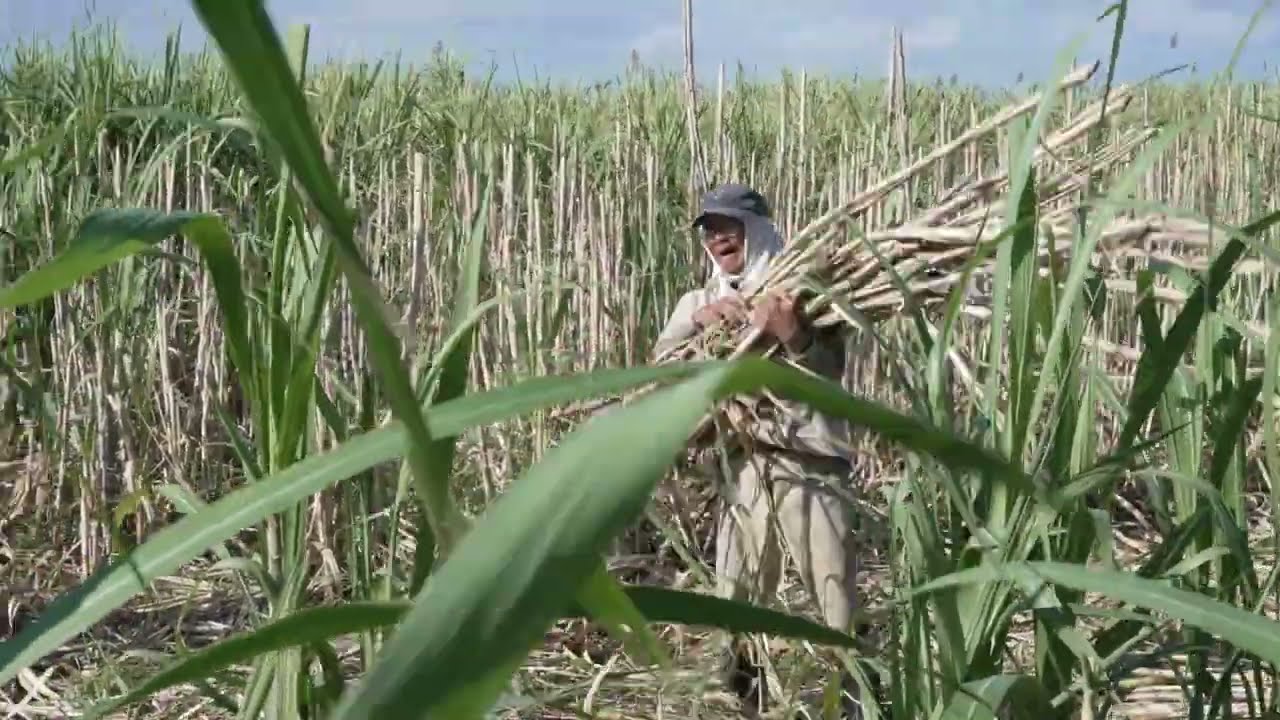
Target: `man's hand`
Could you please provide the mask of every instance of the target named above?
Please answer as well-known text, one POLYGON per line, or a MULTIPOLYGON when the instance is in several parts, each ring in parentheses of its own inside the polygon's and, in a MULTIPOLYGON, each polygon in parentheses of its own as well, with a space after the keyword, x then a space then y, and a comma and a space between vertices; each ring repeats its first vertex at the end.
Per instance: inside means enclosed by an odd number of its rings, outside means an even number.
POLYGON ((720 321, 740 323, 747 321, 747 313, 745 305, 739 296, 730 296, 715 301, 695 311, 692 317, 693 321, 701 328, 705 328, 720 321))
POLYGON ((795 298, 775 290, 765 296, 752 310, 751 321, 754 326, 783 343, 790 346, 803 341, 803 327, 797 312, 795 298))

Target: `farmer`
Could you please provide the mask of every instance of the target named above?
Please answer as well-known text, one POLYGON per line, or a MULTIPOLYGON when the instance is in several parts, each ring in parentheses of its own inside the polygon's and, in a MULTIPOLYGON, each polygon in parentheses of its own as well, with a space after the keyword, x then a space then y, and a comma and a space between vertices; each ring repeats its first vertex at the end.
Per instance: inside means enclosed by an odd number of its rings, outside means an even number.
MULTIPOLYGON (((763 604, 775 591, 781 571, 782 542, 786 547, 827 625, 848 634, 855 605, 856 562, 848 507, 829 487, 845 485, 850 477, 849 430, 843 421, 822 415, 798 403, 783 401, 782 413, 774 409, 751 428, 750 437, 726 438, 728 469, 726 501, 717 527, 717 596, 763 604)), ((762 281, 772 260, 782 251, 782 240, 769 218, 768 204, 757 191, 739 184, 727 184, 706 192, 692 227, 701 230, 703 247, 713 262, 713 275, 704 287, 686 293, 678 302, 654 348, 655 355, 720 322, 748 322, 780 345, 785 356, 802 367, 839 383, 846 363, 843 339, 838 332, 819 330, 806 323, 792 297, 776 293, 767 295, 748 311, 739 292, 762 281)), ((747 644, 739 637, 730 644, 728 679, 744 702, 763 708, 766 696, 762 666, 747 659, 747 644)), ((862 717, 849 697, 845 699, 847 717, 862 717)))

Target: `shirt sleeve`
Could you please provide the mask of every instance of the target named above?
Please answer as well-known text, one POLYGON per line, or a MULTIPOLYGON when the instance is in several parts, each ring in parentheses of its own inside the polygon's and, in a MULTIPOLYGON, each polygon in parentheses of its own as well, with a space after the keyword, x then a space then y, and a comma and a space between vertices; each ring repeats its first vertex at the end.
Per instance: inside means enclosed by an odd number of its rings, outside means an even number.
POLYGON ((698 329, 696 324, 693 320, 693 315, 696 310, 696 293, 690 292, 681 297, 656 341, 652 351, 652 357, 656 358, 695 334, 698 329))

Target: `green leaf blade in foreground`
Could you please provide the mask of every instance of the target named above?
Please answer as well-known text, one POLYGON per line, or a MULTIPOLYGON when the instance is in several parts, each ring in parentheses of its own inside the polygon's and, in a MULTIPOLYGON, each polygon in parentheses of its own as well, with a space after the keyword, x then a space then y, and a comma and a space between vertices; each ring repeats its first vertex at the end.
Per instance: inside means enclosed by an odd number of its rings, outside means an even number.
POLYGON ((1038 718, 1047 716, 1053 711, 1042 686, 1035 678, 1023 675, 998 675, 965 683, 954 695, 941 716, 941 720, 995 720, 1006 717, 1019 718, 1038 718))
POLYGON ((857 648, 857 640, 851 636, 805 618, 714 596, 650 586, 623 586, 624 590, 636 607, 649 623, 674 623, 712 627, 739 633, 760 633, 806 640, 827 645, 848 648, 857 648))
MULTIPOLYGON (((358 602, 332 607, 303 609, 255 629, 241 633, 174 660, 164 669, 124 695, 98 704, 85 714, 89 718, 102 717, 174 685, 206 679, 212 674, 237 664, 245 664, 266 653, 328 640, 343 635, 395 626, 412 606, 411 600, 386 602, 358 602)), ((808 619, 745 603, 692 592, 645 586, 622 586, 622 590, 648 624, 673 623, 711 627, 735 633, 762 633, 848 648, 856 647, 855 638, 808 619)), ((573 608, 564 617, 581 617, 587 614, 580 608, 573 608)))
POLYGON ((99 704, 86 713, 86 718, 97 718, 105 716, 166 688, 183 683, 207 679, 215 673, 234 664, 248 662, 266 653, 394 624, 408 608, 408 602, 358 602, 334 607, 304 608, 248 632, 239 634, 176 660, 166 668, 123 696, 99 704))
POLYGON ((273 143, 277 145, 292 171, 329 227, 348 237, 354 219, 342 202, 337 182, 325 163, 319 134, 293 70, 289 65, 284 47, 274 29, 264 4, 260 2, 226 2, 222 0, 194 0, 191 4, 203 26, 222 51, 225 62, 236 78, 244 95, 273 143))
MULTIPOLYGON (((484 256, 483 252, 489 204, 489 191, 486 187, 471 227, 464 253, 464 271, 458 281, 458 288, 454 295, 451 333, 458 336, 456 344, 443 349, 435 361, 441 369, 437 387, 426 390, 434 390, 430 405, 450 401, 465 394, 471 359, 472 342, 478 323, 471 321, 479 306, 479 292, 484 256)), ((416 595, 433 567, 436 540, 430 523, 424 523, 417 530, 415 557, 410 586, 410 595, 416 595)), ((431 471, 434 476, 447 477, 451 470, 456 452, 456 436, 433 438, 434 451, 430 455, 431 471)))
MULTIPOLYGON (((0 291, 0 308, 10 308, 40 300, 71 287, 93 274, 120 260, 148 249, 171 236, 182 235, 194 244, 201 254, 215 290, 232 361, 242 378, 255 378, 253 355, 249 344, 247 302, 241 281, 241 267, 235 253, 233 241, 222 220, 217 215, 183 211, 169 213, 147 208, 108 208, 94 211, 83 220, 69 246, 49 262, 24 274, 14 283, 0 291)), ((252 406, 260 395, 252 383, 245 388, 248 401, 252 406)))
POLYGON ((328 168, 316 124, 311 117, 305 97, 267 11, 261 2, 226 2, 222 0, 193 0, 194 9, 211 38, 216 42, 243 95, 258 116, 263 128, 279 150, 334 241, 335 259, 346 280, 357 318, 365 331, 369 353, 394 417, 402 423, 411 440, 406 450, 408 464, 435 541, 445 554, 460 535, 466 533, 466 521, 449 492, 449 474, 438 469, 444 464, 421 405, 416 401, 412 381, 401 356, 401 342, 391 328, 389 309, 354 238, 354 213, 344 204, 337 181, 328 168))
POLYGON ((1204 316, 1214 305, 1231 276, 1236 263, 1246 250, 1246 244, 1241 238, 1253 239, 1280 221, 1280 211, 1275 211, 1231 233, 1231 237, 1216 257, 1196 290, 1190 294, 1169 332, 1159 346, 1145 348, 1139 359, 1127 407, 1128 414, 1117 444, 1117 450, 1122 450, 1132 444, 1155 407, 1195 337, 1204 316))
MULTIPOLYGON (((482 272, 484 267, 484 247, 490 202, 489 189, 485 187, 465 245, 463 268, 453 300, 453 312, 451 320, 451 332, 460 334, 458 341, 439 361, 442 369, 435 393, 435 402, 444 402, 461 396, 465 393, 473 339, 477 326, 469 321, 480 305, 480 288, 482 272)), ((452 443, 450 443, 448 458, 452 457, 452 443)))
POLYGON ((342 702, 333 717, 342 720, 358 718, 419 718, 466 695, 468 707, 490 704, 502 687, 491 674, 496 666, 508 672, 573 601, 612 536, 642 512, 654 487, 714 400, 733 370, 717 367, 677 387, 657 392, 613 413, 597 417, 550 452, 491 506, 430 578, 369 674, 342 702), (607 462, 615 470, 609 483, 596 482, 594 469, 607 462), (475 697, 478 692, 491 693, 492 697, 475 697))
MULTIPOLYGON (((357 436, 330 452, 310 457, 227 495, 196 513, 179 519, 52 602, 36 620, 15 636, 0 642, 0 685, 92 625, 144 589, 155 578, 165 576, 240 531, 332 485, 375 466, 402 456, 406 439, 402 424, 397 422, 357 436)), ((497 422, 536 410, 633 388, 647 383, 687 376, 693 371, 688 367, 675 367, 598 371, 588 376, 541 378, 498 390, 469 396, 435 407, 431 421, 437 437, 457 434, 479 425, 497 422)))
MULTIPOLYGON (((1075 305, 1081 299, 1087 278, 1091 274, 1089 261, 1102 237, 1102 232, 1117 215, 1116 210, 1103 202, 1098 217, 1092 217, 1085 235, 1076 242, 1080 245, 1072 249, 1066 279, 1062 282, 1061 299, 1056 309, 1043 356, 1043 363, 1035 391, 1028 423, 1032 428, 1037 426, 1052 379, 1058 376, 1058 363, 1062 356, 1062 347, 1068 336, 1075 305)), ((1145 174, 1191 122, 1175 123, 1140 151, 1130 164, 1111 185, 1106 194, 1108 200, 1124 197, 1134 192, 1145 174)))
POLYGON ((65 135, 71 122, 75 119, 74 113, 58 127, 39 140, 16 151, 8 154, 4 158, 0 158, 0 175, 6 175, 13 172, 22 165, 37 158, 42 154, 60 143, 65 135))
POLYGON ((145 209, 105 209, 92 212, 86 217, 68 247, 50 262, 24 274, 16 281, 0 290, 0 308, 7 309, 37 301, 73 286, 85 278, 119 260, 141 251, 168 237, 181 232, 193 219, 210 216, 192 212, 160 213, 145 209))
POLYGON ((1126 573, 1059 563, 1038 562, 1028 564, 1029 570, 1047 581, 1079 590, 1099 593, 1124 602, 1168 615, 1207 632, 1272 664, 1280 663, 1280 627, 1274 620, 1214 599, 1202 594, 1170 586, 1159 580, 1142 578, 1126 573))
POLYGON ((1274 620, 1214 599, 1206 595, 1173 587, 1162 580, 1142 577, 1133 574, 1074 564, 1049 562, 1031 562, 987 565, 950 574, 913 589, 912 594, 922 594, 960 585, 991 582, 995 580, 1014 580, 1024 585, 1036 581, 1065 586, 1079 591, 1094 592, 1131 605, 1162 613, 1209 633, 1270 663, 1280 663, 1280 628, 1274 620))
POLYGON ((487 511, 418 595, 413 608, 364 682, 343 700, 335 718, 416 718, 465 698, 467 708, 492 702, 502 685, 490 675, 495 665, 509 672, 574 598, 595 567, 608 540, 642 512, 654 487, 705 412, 721 398, 765 386, 877 430, 912 447, 944 455, 957 465, 990 468, 1009 478, 1020 471, 984 448, 925 426, 914 419, 844 393, 839 386, 758 358, 716 366, 675 388, 669 388, 595 419, 551 452, 487 511), (598 483, 594 469, 605 463, 616 469, 609 483, 598 483))

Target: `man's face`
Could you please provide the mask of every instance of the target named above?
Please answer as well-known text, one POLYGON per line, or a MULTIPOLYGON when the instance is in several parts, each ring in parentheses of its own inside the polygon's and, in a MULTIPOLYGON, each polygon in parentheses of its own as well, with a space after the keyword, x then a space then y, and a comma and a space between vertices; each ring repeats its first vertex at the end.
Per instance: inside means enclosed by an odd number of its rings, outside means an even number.
POLYGON ((702 224, 703 242, 713 258, 722 271, 729 274, 737 274, 744 268, 746 260, 745 247, 745 225, 735 218, 717 215, 709 215, 702 224))

